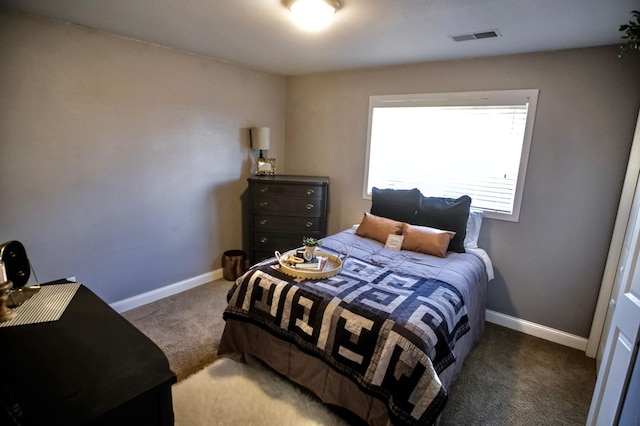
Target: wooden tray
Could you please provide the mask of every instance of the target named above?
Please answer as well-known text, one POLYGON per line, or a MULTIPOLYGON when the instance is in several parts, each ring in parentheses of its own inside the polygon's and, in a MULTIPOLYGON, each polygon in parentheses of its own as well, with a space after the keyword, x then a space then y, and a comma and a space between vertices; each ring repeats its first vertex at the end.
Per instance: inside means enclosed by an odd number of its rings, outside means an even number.
POLYGON ((275 251, 275 256, 280 265, 280 270, 284 273, 295 278, 310 280, 316 280, 330 278, 340 273, 344 264, 349 256, 347 253, 342 252, 337 256, 330 253, 318 250, 316 254, 327 258, 327 263, 323 269, 324 270, 308 270, 298 269, 287 264, 283 261, 291 254, 295 254, 297 250, 291 250, 281 255, 279 251, 275 251))

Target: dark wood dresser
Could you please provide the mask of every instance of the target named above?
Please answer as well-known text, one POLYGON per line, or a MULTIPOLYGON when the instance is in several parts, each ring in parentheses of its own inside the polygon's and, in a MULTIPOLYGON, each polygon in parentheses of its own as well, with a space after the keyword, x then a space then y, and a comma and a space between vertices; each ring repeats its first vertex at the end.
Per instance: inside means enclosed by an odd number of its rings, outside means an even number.
POLYGON ((252 176, 248 178, 251 214, 250 231, 250 259, 252 263, 273 256, 275 250, 284 251, 302 246, 302 237, 323 238, 326 234, 326 228, 328 204, 328 195, 329 177, 286 175, 276 175, 274 176, 252 176))
POLYGON ((0 378, 0 425, 54 425, 129 426, 140 425, 169 426, 174 424, 171 388, 177 378, 171 370, 166 356, 158 346, 86 287, 80 286, 59 321, 0 328, 0 363, 3 372, 0 378))

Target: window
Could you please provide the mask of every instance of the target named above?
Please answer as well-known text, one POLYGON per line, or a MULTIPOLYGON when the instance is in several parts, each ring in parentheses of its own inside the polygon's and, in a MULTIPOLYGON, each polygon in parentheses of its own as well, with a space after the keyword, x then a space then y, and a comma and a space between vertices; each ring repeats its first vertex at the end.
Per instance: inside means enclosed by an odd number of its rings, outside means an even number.
POLYGON ((455 198, 466 194, 472 197, 472 207, 484 210, 486 217, 514 221, 518 221, 538 94, 538 89, 497 91, 379 96, 370 96, 368 142, 365 169, 364 198, 370 198, 372 187, 405 189, 418 188, 424 195, 455 198))

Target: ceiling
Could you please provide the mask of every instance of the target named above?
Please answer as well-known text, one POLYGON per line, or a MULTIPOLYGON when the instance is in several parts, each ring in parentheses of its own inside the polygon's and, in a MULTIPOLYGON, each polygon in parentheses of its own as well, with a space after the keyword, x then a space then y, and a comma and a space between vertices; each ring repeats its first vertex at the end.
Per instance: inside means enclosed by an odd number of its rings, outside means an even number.
POLYGON ((296 75, 327 71, 369 67, 606 45, 622 43, 618 27, 631 19, 630 11, 640 8, 640 0, 342 0, 343 6, 335 15, 329 27, 320 32, 306 32, 295 25, 291 15, 280 0, 3 0, 1 5, 29 13, 102 30, 141 40, 212 57, 218 60, 280 75, 296 75), (497 29, 501 37, 455 42, 449 36, 497 29))

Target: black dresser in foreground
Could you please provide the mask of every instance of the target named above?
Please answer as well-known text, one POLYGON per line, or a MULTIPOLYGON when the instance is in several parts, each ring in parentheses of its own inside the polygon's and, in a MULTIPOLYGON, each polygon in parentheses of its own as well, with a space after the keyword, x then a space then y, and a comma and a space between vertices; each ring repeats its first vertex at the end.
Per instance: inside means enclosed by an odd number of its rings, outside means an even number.
POLYGON ((51 322, 0 328, 0 363, 3 372, 0 381, 0 424, 28 426, 53 425, 129 426, 140 425, 169 426, 174 424, 171 387, 176 381, 176 376, 170 369, 167 358, 158 346, 86 287, 81 285, 59 320, 51 322))
POLYGON ((274 256, 274 250, 283 251, 302 246, 302 237, 323 238, 326 234, 326 226, 327 218, 329 177, 286 175, 276 175, 274 176, 252 176, 248 178, 251 214, 250 231, 250 259, 252 263, 274 256))

